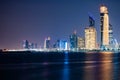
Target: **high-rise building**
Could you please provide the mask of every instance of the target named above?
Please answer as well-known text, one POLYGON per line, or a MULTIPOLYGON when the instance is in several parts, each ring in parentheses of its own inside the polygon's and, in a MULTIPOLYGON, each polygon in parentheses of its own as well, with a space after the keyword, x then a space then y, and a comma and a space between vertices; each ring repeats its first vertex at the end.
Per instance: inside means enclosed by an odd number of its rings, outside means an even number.
POLYGON ((109 24, 109 44, 112 45, 113 45, 113 29, 111 24, 109 24))
POLYGON ((45 39, 44 44, 44 49, 50 49, 51 48, 50 41, 50 37, 49 37, 45 39))
POLYGON ((109 46, 109 34, 110 36, 109 31, 109 19, 108 10, 106 6, 105 5, 101 5, 100 8, 100 20, 101 34, 101 47, 105 47, 109 46))
POLYGON ((28 40, 24 40, 23 43, 23 48, 25 49, 29 49, 30 48, 29 45, 29 41, 28 40))
POLYGON ((96 33, 97 35, 95 27, 93 26, 95 26, 95 22, 94 18, 90 15, 89 16, 89 27, 85 28, 85 48, 89 50, 97 49, 96 48, 96 43, 97 45, 96 39, 96 35, 97 37, 96 33))
POLYGON ((77 45, 78 41, 77 43, 78 39, 77 35, 75 30, 74 32, 71 36, 70 34, 70 49, 73 50, 77 50, 77 45))
POLYGON ((78 37, 78 49, 84 49, 85 47, 85 39, 80 37, 78 37))
POLYGON ((113 28, 111 24, 109 24, 109 49, 111 50, 115 48, 115 45, 113 35, 113 28))
POLYGON ((33 43, 31 43, 30 48, 33 49, 35 48, 35 44, 33 43))

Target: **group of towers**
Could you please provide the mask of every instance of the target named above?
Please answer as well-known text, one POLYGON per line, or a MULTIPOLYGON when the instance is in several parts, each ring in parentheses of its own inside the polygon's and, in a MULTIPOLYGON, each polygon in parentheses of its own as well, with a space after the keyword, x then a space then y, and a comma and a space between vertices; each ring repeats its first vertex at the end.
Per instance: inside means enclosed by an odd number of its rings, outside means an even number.
POLYGON ((60 40, 58 39, 52 46, 51 44, 50 37, 46 38, 45 37, 44 45, 44 49, 47 50, 52 49, 63 50, 67 50, 67 45, 68 47, 67 43, 68 42, 64 40, 60 40))
POLYGON ((97 43, 97 32, 95 26, 95 21, 94 17, 90 14, 89 15, 89 26, 85 28, 85 37, 81 40, 83 41, 79 40, 79 36, 78 38, 76 33, 72 33, 74 34, 70 36, 70 46, 71 44, 70 48, 74 50, 77 49, 84 49, 82 48, 89 50, 100 49, 104 50, 108 50, 117 48, 119 47, 115 45, 118 45, 117 40, 113 38, 113 30, 112 26, 109 21, 108 9, 107 8, 105 5, 101 5, 100 8, 100 27, 101 31, 100 29, 101 35, 100 44, 97 43), (83 45, 78 45, 81 44, 83 45))
MULTIPOLYGON (((117 43, 117 39, 116 41, 113 37, 113 30, 112 26, 109 21, 108 9, 107 8, 105 5, 101 5, 100 8, 100 29, 101 35, 100 44, 97 43, 97 32, 95 26, 95 21, 94 17, 90 14, 89 15, 89 26, 85 28, 84 33, 85 31, 85 35, 84 38, 78 37, 76 31, 74 31, 72 35, 69 36, 69 44, 67 41, 61 40, 57 40, 53 46, 52 46, 50 41, 50 37, 46 38, 44 42, 44 49, 48 49, 55 48, 61 50, 68 50, 68 49, 76 51, 76 50, 85 49, 89 50, 100 49, 104 50, 109 49, 115 48, 117 46, 115 46, 117 43)), ((25 44, 25 48, 29 48, 28 45, 28 41, 26 41, 25 44)))
POLYGON ((23 48, 26 49, 37 49, 37 43, 31 43, 27 40, 24 40, 23 43, 23 48))
POLYGON ((75 32, 71 35, 70 36, 70 49, 74 51, 82 49, 93 50, 93 49, 97 49, 96 46, 97 48, 97 44, 96 40, 97 42, 96 37, 97 35, 95 27, 95 22, 94 18, 90 15, 89 16, 89 27, 86 27, 84 33, 85 31, 85 37, 84 38, 80 37, 79 38, 76 32, 75 32))

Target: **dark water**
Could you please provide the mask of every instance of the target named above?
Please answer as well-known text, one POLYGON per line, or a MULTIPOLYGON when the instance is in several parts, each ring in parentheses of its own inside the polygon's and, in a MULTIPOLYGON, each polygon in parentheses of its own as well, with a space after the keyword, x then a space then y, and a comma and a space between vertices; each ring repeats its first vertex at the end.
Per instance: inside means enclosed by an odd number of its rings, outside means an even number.
POLYGON ((15 52, 13 53, 1 53, 0 56, 0 80, 120 80, 120 54, 118 53, 112 53, 114 54, 108 53, 57 53, 53 52, 49 53, 45 53, 27 52, 21 52, 15 53, 15 52))

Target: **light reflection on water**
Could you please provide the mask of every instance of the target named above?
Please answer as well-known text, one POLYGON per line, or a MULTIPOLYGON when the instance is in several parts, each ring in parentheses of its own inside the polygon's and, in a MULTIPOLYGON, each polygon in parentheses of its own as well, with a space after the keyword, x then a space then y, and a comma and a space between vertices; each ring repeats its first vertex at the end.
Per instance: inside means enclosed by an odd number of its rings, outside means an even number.
POLYGON ((69 80, 69 68, 68 57, 68 53, 66 51, 65 56, 64 63, 63 67, 64 65, 63 70, 63 74, 62 78, 64 79, 61 80, 69 80))
MULTIPOLYGON (((113 71, 114 73, 113 68, 113 62, 112 64, 113 60, 113 56, 110 54, 111 55, 104 54, 103 56, 103 54, 97 57, 93 57, 95 56, 89 57, 95 60, 95 63, 91 64, 87 64, 87 62, 85 66, 86 66, 89 68, 87 70, 85 67, 84 74, 84 80, 113 80, 113 71), (87 66, 92 66, 90 67, 87 66)), ((89 58, 88 56, 87 59, 89 58)))
MULTIPOLYGON (((98 54, 99 53, 93 54, 73 54, 65 53, 63 57, 64 57, 64 61, 60 60, 62 59, 58 57, 59 60, 58 61, 49 59, 46 57, 44 58, 44 62, 31 63, 27 63, 11 64, 0 64, 0 73, 4 74, 3 75, 0 79, 1 80, 3 77, 3 80, 120 80, 120 71, 119 60, 120 60, 118 55, 116 56, 113 54, 102 54, 104 53, 98 54)), ((52 56, 54 56, 53 54, 52 56)))

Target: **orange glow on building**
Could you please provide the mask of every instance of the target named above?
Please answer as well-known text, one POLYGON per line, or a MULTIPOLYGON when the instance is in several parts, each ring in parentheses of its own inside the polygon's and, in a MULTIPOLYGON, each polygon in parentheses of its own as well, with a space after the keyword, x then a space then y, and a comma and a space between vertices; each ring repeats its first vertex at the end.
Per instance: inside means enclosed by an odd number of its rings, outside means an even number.
POLYGON ((109 21, 108 10, 106 6, 102 5, 101 7, 100 5, 100 18, 101 26, 100 24, 101 28, 101 46, 109 46, 109 21))
POLYGON ((87 27, 85 30, 85 48, 89 50, 97 49, 96 48, 96 29, 93 27, 87 27))

